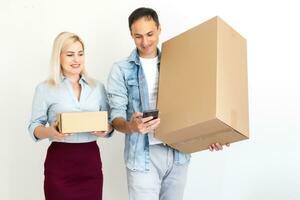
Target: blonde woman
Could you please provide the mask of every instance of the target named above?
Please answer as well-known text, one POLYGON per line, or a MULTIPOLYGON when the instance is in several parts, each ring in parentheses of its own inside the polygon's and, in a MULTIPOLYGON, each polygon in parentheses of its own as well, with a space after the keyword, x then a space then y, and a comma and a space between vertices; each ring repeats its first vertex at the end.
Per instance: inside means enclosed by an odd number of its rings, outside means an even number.
POLYGON ((103 179, 101 158, 98 146, 96 142, 97 137, 104 137, 109 135, 114 130, 108 123, 109 131, 105 132, 92 132, 69 134, 63 134, 57 131, 56 114, 62 112, 99 111, 108 111, 108 106, 104 86, 100 83, 88 77, 86 71, 84 63, 85 59, 84 50, 84 44, 80 37, 75 34, 67 32, 63 32, 58 35, 54 41, 50 65, 51 71, 49 78, 36 87, 33 103, 31 120, 28 129, 32 137, 35 141, 39 141, 45 138, 50 138, 51 144, 48 149, 44 166, 45 168, 44 173, 45 177, 44 184, 44 191, 46 200, 64 200, 68 199, 87 200, 102 200, 102 193, 103 179))

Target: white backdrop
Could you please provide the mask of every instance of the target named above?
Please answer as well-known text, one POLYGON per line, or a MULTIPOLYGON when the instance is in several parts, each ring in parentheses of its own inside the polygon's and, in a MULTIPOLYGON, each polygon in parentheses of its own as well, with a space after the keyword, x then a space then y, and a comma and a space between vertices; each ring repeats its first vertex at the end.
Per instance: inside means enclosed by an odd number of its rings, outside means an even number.
MULTIPOLYGON (((86 44, 86 58, 88 70, 91 75, 105 83, 107 75, 113 62, 128 55, 134 46, 128 31, 127 18, 131 11, 140 6, 150 6, 157 10, 162 24, 161 42, 168 39, 216 15, 221 17, 248 40, 248 60, 250 117, 251 139, 235 144, 221 152, 212 152, 205 151, 193 154, 184 200, 199 200, 203 199, 222 200, 299 200, 300 160, 299 134, 300 104, 299 58, 300 34, 299 21, 300 15, 296 0, 276 1, 211 0, 207 1, 198 0, 175 0, 171 1, 153 0, 110 1, 96 0, 77 1, 73 0, 8 0, 0 0, 0 55, 1 79, 0 118, 2 126, 0 148, 0 200, 38 200, 43 199, 43 164, 49 141, 34 143, 27 133, 27 126, 30 115, 33 92, 36 84, 45 79, 49 71, 48 64, 53 39, 60 31, 69 31, 77 33, 83 38, 86 44)), ((116 133, 112 139, 98 140, 101 147, 105 178, 104 187, 104 200, 127 200, 127 189, 123 158, 123 135, 116 133)))

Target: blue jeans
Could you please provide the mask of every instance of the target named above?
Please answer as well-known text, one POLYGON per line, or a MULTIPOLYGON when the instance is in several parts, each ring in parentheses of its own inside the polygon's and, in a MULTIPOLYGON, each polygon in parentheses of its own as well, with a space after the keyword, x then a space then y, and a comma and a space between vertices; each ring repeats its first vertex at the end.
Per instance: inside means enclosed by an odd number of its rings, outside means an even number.
POLYGON ((129 196, 129 200, 182 200, 187 177, 188 163, 180 165, 174 163, 174 150, 171 148, 162 144, 155 145, 150 145, 150 170, 145 172, 141 171, 134 171, 127 168, 127 176, 129 196))

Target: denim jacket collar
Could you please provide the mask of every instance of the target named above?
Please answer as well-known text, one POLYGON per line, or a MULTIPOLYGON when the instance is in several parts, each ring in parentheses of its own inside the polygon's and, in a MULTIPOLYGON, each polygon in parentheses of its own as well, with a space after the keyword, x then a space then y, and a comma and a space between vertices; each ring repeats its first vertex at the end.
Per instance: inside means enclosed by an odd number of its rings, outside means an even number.
MULTIPOLYGON (((138 50, 136 47, 131 53, 129 57, 129 62, 134 62, 137 66, 141 66, 140 60, 139 57, 138 50)), ((160 63, 161 53, 159 49, 160 48, 157 48, 158 58, 158 66, 160 66, 160 63)))

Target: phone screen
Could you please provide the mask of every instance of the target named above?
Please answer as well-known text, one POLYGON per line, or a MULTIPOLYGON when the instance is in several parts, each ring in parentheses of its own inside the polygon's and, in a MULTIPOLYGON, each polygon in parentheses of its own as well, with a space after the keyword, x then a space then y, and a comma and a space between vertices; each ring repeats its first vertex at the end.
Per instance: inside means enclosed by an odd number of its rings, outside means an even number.
POLYGON ((158 113, 160 112, 156 109, 154 110, 148 110, 143 112, 143 118, 145 118, 151 116, 154 118, 152 119, 157 119, 158 117, 158 113))

